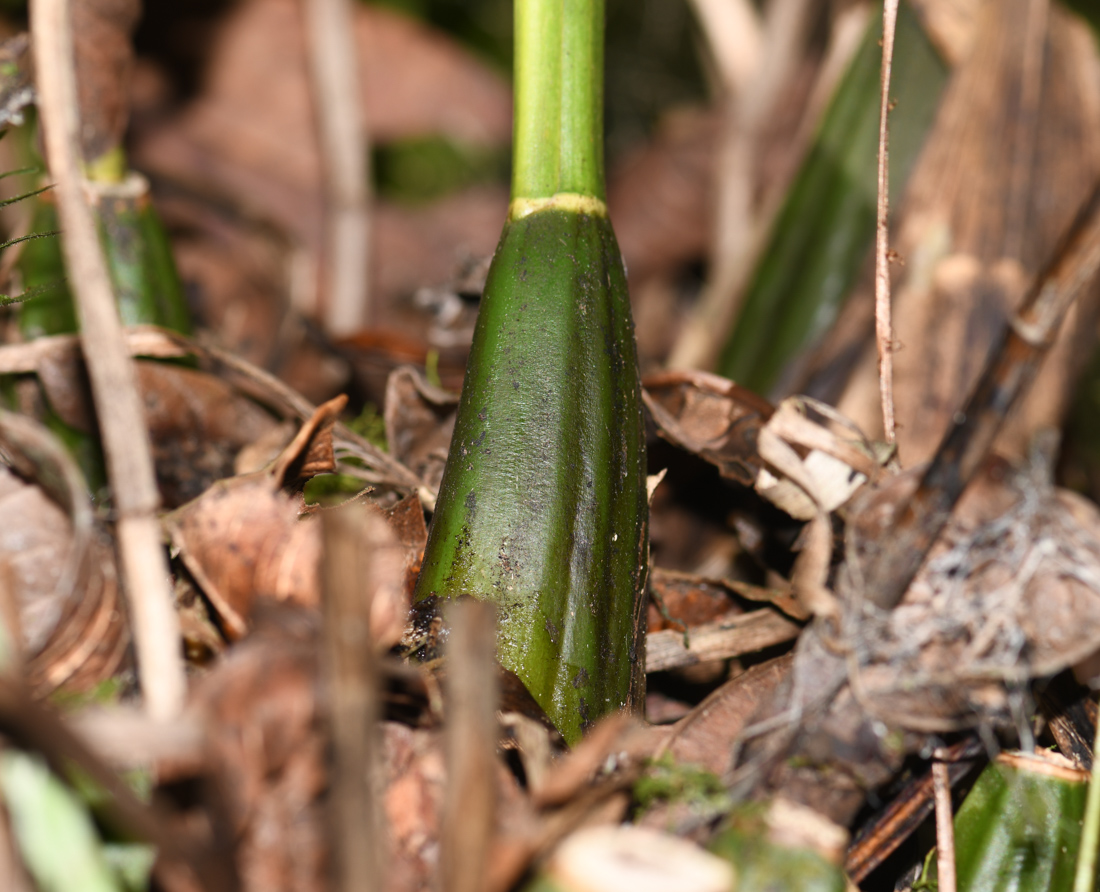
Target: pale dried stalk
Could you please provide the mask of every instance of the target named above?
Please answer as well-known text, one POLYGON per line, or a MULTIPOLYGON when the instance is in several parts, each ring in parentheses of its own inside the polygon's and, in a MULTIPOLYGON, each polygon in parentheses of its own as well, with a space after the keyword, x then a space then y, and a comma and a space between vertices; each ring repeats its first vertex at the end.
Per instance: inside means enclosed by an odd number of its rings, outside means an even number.
MULTIPOLYGON (((741 90, 734 83, 726 84, 727 119, 718 153, 717 176, 718 195, 711 272, 693 317, 688 320, 668 360, 669 368, 704 368, 714 366, 722 340, 736 316, 748 276, 763 245, 773 208, 757 214, 752 207, 753 177, 762 129, 795 69, 810 24, 812 4, 807 0, 774 0, 767 8, 759 66, 741 90)), ((708 39, 718 56, 718 37, 708 35, 708 39)))
POLYGON ((32 0, 30 7, 32 38, 36 61, 39 104, 49 168, 56 182, 55 193, 64 236, 62 248, 81 326, 83 351, 93 394, 118 521, 117 532, 123 576, 130 603, 140 682, 148 711, 152 717, 168 719, 180 712, 185 692, 178 620, 174 610, 167 563, 156 513, 159 503, 150 447, 133 370, 90 206, 87 202, 79 162, 79 126, 73 58, 71 18, 68 0, 32 0))
POLYGON ((351 0, 305 0, 306 28, 315 113, 318 126, 325 192, 325 242, 322 293, 323 318, 329 334, 348 335, 365 326, 369 320, 370 216, 366 140, 358 91, 358 70, 354 37, 351 0))
POLYGON ((747 0, 691 0, 691 5, 704 34, 724 89, 739 95, 748 88, 759 66, 763 47, 763 38, 760 18, 752 3, 747 0))
POLYGON ((951 782, 948 764, 940 759, 938 752, 932 764, 932 773, 935 810, 937 861, 939 892, 956 892, 957 885, 956 881, 954 833, 951 794, 951 782))
POLYGON ((441 879, 443 892, 479 892, 486 888, 489 847, 494 833, 497 807, 496 766, 498 683, 495 655, 495 611, 490 603, 469 599, 449 605, 446 616, 451 628, 447 653, 445 746, 447 773, 447 784, 441 835, 441 879))
POLYGON ((889 94, 898 5, 898 0, 885 0, 883 14, 883 27, 878 172, 875 291, 876 340, 878 350, 880 395, 886 443, 893 443, 896 439, 896 426, 893 393, 893 332, 891 315, 888 220, 889 204, 888 125, 890 106, 889 94))
POLYGON ((385 523, 380 516, 369 516, 363 503, 350 503, 321 513, 324 536, 323 566, 325 622, 325 666, 328 679, 330 721, 333 739, 335 781, 331 795, 331 828, 335 851, 336 890, 340 892, 372 892, 382 887, 380 833, 382 825, 375 801, 374 787, 380 744, 377 726, 379 711, 376 670, 369 624, 374 585, 372 556, 364 546, 364 532, 370 522, 385 523))
POLYGON ((801 629, 800 625, 769 609, 760 609, 737 615, 732 619, 699 625, 689 629, 686 643, 684 633, 673 630, 653 631, 647 636, 646 655, 646 674, 692 665, 709 660, 725 659, 761 651, 769 647, 794 639, 801 629))

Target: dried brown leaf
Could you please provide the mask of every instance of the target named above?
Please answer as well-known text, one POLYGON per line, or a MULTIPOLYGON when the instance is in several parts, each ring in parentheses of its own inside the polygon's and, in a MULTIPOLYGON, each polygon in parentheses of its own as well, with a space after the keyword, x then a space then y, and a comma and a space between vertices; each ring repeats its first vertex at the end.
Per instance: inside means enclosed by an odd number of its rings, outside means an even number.
POLYGON ((458 399, 457 395, 429 384, 421 372, 413 367, 405 366, 395 370, 388 379, 384 412, 387 440, 394 456, 421 477, 434 490, 438 490, 447 456, 456 418, 458 399))
POLYGON ((746 485, 753 484, 761 465, 756 446, 757 437, 762 426, 772 414, 772 408, 766 401, 729 380, 709 373, 693 371, 663 373, 647 376, 644 381, 643 398, 663 437, 714 464, 724 476, 746 485))
POLYGON ((670 735, 662 745, 661 751, 669 753, 679 762, 698 765, 722 777, 732 768, 734 743, 760 705, 769 701, 779 684, 791 669, 792 657, 788 655, 755 666, 725 684, 711 694, 673 727, 670 735))

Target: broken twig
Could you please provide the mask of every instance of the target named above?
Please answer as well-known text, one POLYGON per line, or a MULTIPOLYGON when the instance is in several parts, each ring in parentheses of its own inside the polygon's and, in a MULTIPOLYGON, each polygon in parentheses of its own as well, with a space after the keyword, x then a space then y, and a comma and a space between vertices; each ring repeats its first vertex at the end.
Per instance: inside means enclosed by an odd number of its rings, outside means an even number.
POLYGON ((883 26, 880 117, 878 157, 878 184, 876 242, 875 297, 876 338, 879 360, 879 379, 885 439, 889 444, 896 441, 896 429, 893 393, 893 335, 890 294, 888 219, 889 205, 888 120, 890 108, 890 87, 894 41, 898 7, 898 0, 886 0, 883 11, 883 26))
POLYGON ((124 582, 130 601, 140 683, 151 716, 168 719, 180 711, 185 692, 180 634, 169 582, 169 573, 156 513, 159 501, 148 434, 145 426, 133 370, 92 212, 85 195, 79 161, 78 136, 80 129, 76 99, 71 15, 68 0, 33 0, 30 13, 47 158, 51 174, 55 177, 58 212, 65 234, 62 247, 80 321, 85 360, 94 397, 117 517, 116 527, 124 582))

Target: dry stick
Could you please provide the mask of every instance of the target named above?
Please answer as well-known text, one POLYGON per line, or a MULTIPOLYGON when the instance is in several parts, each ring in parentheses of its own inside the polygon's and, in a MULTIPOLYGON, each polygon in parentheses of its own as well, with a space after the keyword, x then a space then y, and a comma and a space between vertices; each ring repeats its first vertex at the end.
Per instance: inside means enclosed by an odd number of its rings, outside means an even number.
POLYGON ((890 108, 889 95, 898 4, 898 0, 885 0, 883 12, 883 26, 880 118, 878 160, 875 291, 876 342, 878 347, 880 393, 886 442, 893 443, 896 439, 895 409, 893 395, 893 336, 890 289, 888 223, 889 201, 888 119, 890 108))
POLYGON ((125 587, 130 601, 140 683, 150 716, 167 719, 179 713, 185 692, 179 628, 169 584, 169 573, 156 512, 159 502, 150 449, 135 378, 93 218, 84 191, 78 151, 79 126, 73 58, 73 43, 68 0, 31 0, 30 15, 47 160, 56 184, 55 194, 64 235, 62 246, 82 331, 83 352, 91 384, 118 521, 116 528, 125 587))
POLYGON ((321 513, 324 538, 323 569, 325 608, 324 641, 329 694, 328 705, 333 740, 334 760, 331 813, 338 892, 373 892, 381 887, 381 852, 378 842, 381 823, 375 807, 374 780, 377 774, 377 756, 380 750, 377 731, 379 711, 376 667, 368 628, 373 590, 371 555, 364 542, 370 522, 385 523, 379 515, 369 515, 363 503, 352 502, 321 513))
POLYGON ((763 38, 760 17, 750 0, 691 0, 691 4, 705 36, 723 87, 739 95, 749 88, 753 77, 759 66, 763 48, 763 38))
POLYGON ((323 298, 324 317, 328 333, 341 336, 358 330, 369 321, 368 293, 370 222, 366 142, 358 93, 358 70, 354 39, 352 4, 349 0, 305 0, 311 79, 320 140, 326 205, 325 238, 327 243, 323 298))
POLYGON ((496 646, 495 613, 491 604, 470 599, 448 605, 447 616, 451 629, 447 653, 445 738, 447 781, 442 829, 440 875, 443 892, 481 892, 485 887, 489 848, 495 828, 496 804, 496 767, 498 680, 495 653, 496 646))
MULTIPOLYGON (((930 770, 923 775, 910 780, 885 810, 860 831, 859 837, 850 845, 843 868, 853 883, 859 884, 901 846, 910 837, 932 812, 934 796, 932 775, 930 770)), ((984 745, 973 736, 939 750, 936 757, 947 766, 949 784, 954 785, 972 770, 975 760, 986 756, 984 745)))
POLYGON ((940 759, 937 753, 932 764, 932 773, 935 807, 936 843, 939 892, 956 892, 956 882, 954 833, 951 794, 951 784, 948 764, 940 759))
POLYGON ((1068 309, 1080 291, 1092 280, 1100 266, 1100 186, 1096 187, 1044 271, 1037 278, 1004 333, 966 405, 956 416, 914 493, 896 514, 892 527, 884 532, 880 542, 885 543, 867 569, 864 588, 869 602, 887 611, 896 607, 947 522, 958 499, 988 453, 1008 413, 1027 390, 1068 309))

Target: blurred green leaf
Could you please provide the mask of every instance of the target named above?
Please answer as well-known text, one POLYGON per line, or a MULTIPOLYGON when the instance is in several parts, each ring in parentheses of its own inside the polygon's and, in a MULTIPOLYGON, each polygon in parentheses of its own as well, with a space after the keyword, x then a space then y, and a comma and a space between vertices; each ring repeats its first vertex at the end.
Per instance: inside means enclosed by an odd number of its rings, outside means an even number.
POLYGON ((487 182, 506 182, 508 174, 508 148, 459 145, 443 137, 431 136, 376 146, 373 155, 373 169, 379 195, 390 200, 412 203, 429 201, 470 186, 487 182))
MULTIPOLYGON (((739 318, 718 362, 718 372, 761 394, 769 395, 787 364, 829 328, 851 290, 874 239, 877 191, 877 154, 880 96, 881 20, 871 26, 829 106, 819 132, 793 184, 747 290, 739 318)), ((891 95, 896 104, 890 115, 890 191, 895 207, 932 123, 948 72, 907 5, 901 4, 897 24, 891 95)))
MULTIPOLYGON (((954 817, 957 892, 996 892, 1042 890, 1049 892, 1071 892, 1087 791, 1086 781, 1049 773, 1041 763, 1030 769, 1026 764, 1039 759, 1025 756, 1015 764, 992 763, 986 767, 954 817)), ((923 889, 938 889, 936 858, 929 858, 920 884, 923 889)))
POLYGON ((20 853, 40 892, 124 892, 123 887, 108 865, 101 843, 89 812, 72 791, 54 775, 40 758, 15 750, 0 753, 0 783, 20 853))

